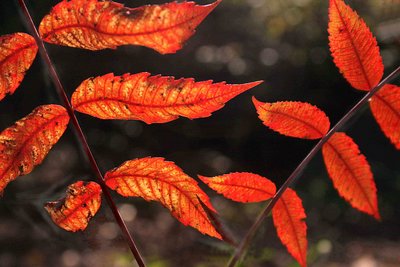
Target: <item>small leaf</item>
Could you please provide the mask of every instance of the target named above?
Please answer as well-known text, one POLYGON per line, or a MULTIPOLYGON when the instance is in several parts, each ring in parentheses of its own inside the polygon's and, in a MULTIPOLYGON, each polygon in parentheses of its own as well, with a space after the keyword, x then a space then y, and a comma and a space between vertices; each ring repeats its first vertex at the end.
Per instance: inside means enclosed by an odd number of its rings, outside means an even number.
POLYGON ((53 202, 46 203, 45 208, 50 215, 55 224, 67 231, 75 232, 79 230, 85 230, 90 220, 97 212, 101 205, 101 193, 102 191, 100 185, 94 182, 87 182, 79 181, 69 186, 64 199, 53 202))
POLYGON ((64 132, 69 121, 69 117, 66 111, 62 106, 56 105, 44 105, 36 108, 27 116, 19 120, 12 126, 4 130, 0 135, 0 191, 2 192, 9 182, 15 179, 16 177, 30 173, 36 165, 40 164, 52 147, 57 142, 64 132))
POLYGON ((87 0, 73 0, 69 1, 62 1, 51 10, 50 14, 46 15, 40 24, 39 31, 42 38, 49 43, 93 50, 97 50, 109 48, 113 49, 121 45, 139 45, 149 47, 163 54, 175 52, 181 48, 183 43, 194 33, 195 29, 202 21, 221 1, 215 2, 209 5, 200 6, 192 2, 184 2, 180 3, 174 2, 161 5, 148 5, 135 8, 129 8, 115 2, 109 1, 87 0))
POLYGON ((176 79, 166 76, 150 76, 150 74, 145 72, 136 74, 125 74, 122 76, 114 76, 112 73, 94 78, 90 78, 82 82, 72 96, 71 102, 75 110, 102 119, 122 119, 126 120, 130 119, 141 120, 149 124, 154 123, 165 123, 176 119, 180 116, 186 117, 191 119, 207 117, 213 112, 223 107, 226 102, 241 93, 257 85, 262 82, 256 82, 238 85, 228 85, 223 82, 214 84, 210 81, 196 82, 192 79, 176 79))
POLYGON ((239 202, 255 202, 264 201, 273 197, 276 191, 276 187, 274 183, 268 179, 259 175, 251 173, 241 172, 243 173, 232 173, 214 177, 210 178, 198 175, 198 177, 211 188, 219 193, 232 200, 239 202))
POLYGON ((387 84, 381 89, 371 98, 370 105, 372 113, 385 135, 387 136, 397 149, 400 149, 400 87, 395 85, 387 84))
POLYGON ((384 68, 377 43, 375 38, 366 24, 349 6, 345 4, 343 0, 330 0, 329 11, 329 23, 328 27, 329 37, 329 44, 334 62, 349 83, 356 89, 368 91, 378 84, 382 77, 384 68))
POLYGON ((166 161, 162 158, 148 158, 138 159, 127 161, 117 168, 107 172, 104 176, 107 186, 116 191, 123 196, 130 197, 141 197, 148 201, 156 201, 160 203, 171 211, 172 215, 185 225, 190 225, 202 233, 221 239, 221 235, 215 229, 202 206, 200 201, 212 211, 215 211, 210 202, 208 197, 197 184, 195 180, 188 176, 177 166, 172 162, 166 161))
POLYGON ((359 149, 352 139, 344 133, 338 132, 333 135, 323 146, 322 151, 325 164, 329 175, 332 180, 334 186, 340 195, 355 208, 361 211, 373 216, 378 220, 380 220, 377 201, 377 191, 372 172, 368 163, 364 155, 360 153, 359 149))
POLYGON ((30 67, 36 55, 38 49, 35 41, 33 37, 25 33, 16 33, 12 34, 0 36, 0 100, 4 98, 8 94, 13 94, 23 80, 25 73, 30 67))
POLYGON ((318 139, 325 135, 328 132, 330 125, 329 119, 324 112, 309 103, 285 101, 286 102, 264 103, 259 101, 253 97, 253 102, 259 115, 259 117, 267 127, 284 135, 294 137, 306 139, 318 139))
POLYGON ((306 216, 301 200, 293 189, 288 188, 272 209, 272 217, 278 236, 283 244, 287 247, 288 252, 296 259, 301 266, 307 266, 306 260, 307 254, 307 226, 304 220, 306 216))

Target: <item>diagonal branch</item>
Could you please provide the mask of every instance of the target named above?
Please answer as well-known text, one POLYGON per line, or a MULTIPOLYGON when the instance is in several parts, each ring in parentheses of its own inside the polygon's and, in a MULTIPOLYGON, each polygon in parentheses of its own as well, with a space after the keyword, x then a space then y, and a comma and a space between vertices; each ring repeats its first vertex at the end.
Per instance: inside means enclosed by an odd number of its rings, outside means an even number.
POLYGON ((382 87, 396 78, 400 75, 400 67, 398 67, 375 87, 371 90, 357 103, 349 110, 313 148, 287 179, 264 209, 258 216, 256 220, 247 232, 232 256, 227 266, 230 267, 234 267, 243 257, 255 234, 263 221, 270 213, 275 204, 281 197, 288 187, 292 185, 299 177, 308 164, 328 140, 335 133, 351 119, 362 108, 365 103, 367 103, 372 96, 379 91, 382 87))
POLYGON ((28 9, 27 8, 24 0, 18 0, 21 9, 24 15, 30 29, 38 45, 39 51, 47 66, 52 80, 55 85, 59 97, 67 110, 72 122, 73 127, 77 134, 78 138, 89 161, 93 172, 97 178, 97 182, 100 184, 106 200, 122 232, 125 239, 129 246, 132 253, 140 267, 145 267, 144 261, 135 243, 133 238, 130 234, 129 231, 118 210, 115 203, 112 198, 109 190, 104 181, 104 179, 95 159, 88 144, 85 136, 75 115, 61 82, 48 54, 43 42, 38 33, 28 9))

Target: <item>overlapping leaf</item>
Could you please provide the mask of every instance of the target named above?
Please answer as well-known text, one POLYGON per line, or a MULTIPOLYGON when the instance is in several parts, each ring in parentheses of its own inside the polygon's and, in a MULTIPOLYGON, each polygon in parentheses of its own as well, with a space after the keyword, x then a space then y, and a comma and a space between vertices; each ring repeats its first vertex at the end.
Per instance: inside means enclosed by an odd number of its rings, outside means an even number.
POLYGON ((200 6, 192 2, 184 2, 180 3, 174 2, 161 5, 148 5, 136 8, 129 8, 115 2, 109 1, 87 0, 74 0, 68 1, 64 0, 55 6, 52 10, 42 21, 39 28, 40 35, 45 41, 56 44, 93 50, 106 49, 128 44, 146 46, 164 54, 173 53, 180 49, 185 41, 193 34, 194 30, 211 11, 218 5, 219 1, 209 5, 200 6))
POLYGON ((138 159, 127 161, 117 168, 106 173, 105 178, 107 186, 124 196, 137 197, 141 197, 148 201, 157 201, 169 209, 173 216, 185 225, 190 225, 202 233, 221 239, 221 235, 216 231, 209 218, 200 201, 210 209, 210 211, 215 211, 209 200, 208 196, 201 190, 196 181, 188 176, 177 166, 172 162, 166 161, 162 158, 152 158, 148 157, 146 158, 138 159))
POLYGON ((364 155, 361 154, 358 147, 351 138, 344 133, 338 132, 333 135, 323 146, 322 150, 323 156, 328 173, 335 187, 340 195, 355 208, 372 216, 379 220, 380 218, 377 201, 377 191, 372 172, 368 163, 364 155))
POLYGON ((345 4, 343 0, 330 0, 329 11, 329 23, 328 27, 329 37, 329 43, 333 58, 336 65, 347 80, 354 88, 361 90, 370 90, 378 84, 382 77, 384 68, 375 37, 372 34, 368 27, 355 11, 345 4))
POLYGON ((330 125, 329 119, 325 114, 325 113, 316 107, 310 104, 301 102, 293 102, 289 101, 272 103, 263 103, 257 100, 253 96, 253 101, 260 118, 266 126, 275 131, 288 136, 307 139, 318 139, 325 135, 329 129, 330 125))
POLYGON ((394 144, 397 149, 400 149, 400 87, 395 85, 387 84, 382 88, 371 98, 370 105, 372 113, 384 133, 390 140, 394 144))
POLYGON ((24 33, 15 33, 7 35, 0 36, 0 100, 4 98, 8 94, 13 94, 20 84, 24 77, 26 72, 31 65, 36 55, 38 49, 35 41, 33 37, 24 33))
POLYGON ((277 202, 272 211, 273 220, 278 236, 283 244, 286 246, 289 252, 299 263, 303 267, 307 265, 306 261, 307 251, 307 227, 305 221, 306 215, 301 200, 293 189, 288 188, 277 202))
POLYGON ((64 132, 69 121, 69 117, 66 111, 62 106, 56 105, 44 105, 38 107, 27 116, 18 121, 12 126, 4 130, 0 135, 0 191, 2 192, 9 182, 15 179, 16 177, 30 173, 36 165, 40 164, 54 144, 57 142, 64 132))
POLYGON ((274 183, 268 179, 256 174, 243 172, 241 173, 232 173, 219 176, 211 177, 198 176, 201 180, 214 190, 228 198, 238 202, 256 202, 263 201, 269 199, 273 197, 276 191, 276 187, 274 183))
POLYGON ((50 202, 46 203, 45 208, 50 215, 54 223, 65 230, 75 232, 79 230, 85 230, 90 220, 97 212, 101 205, 101 193, 102 191, 100 185, 94 182, 90 182, 86 183, 82 181, 78 181, 68 187, 65 198, 54 202, 50 202))
POLYGON ((112 74, 108 74, 94 78, 90 78, 82 82, 82 83, 73 94, 71 102, 75 110, 82 112, 101 119, 133 119, 145 121, 147 123, 162 123, 174 120, 181 116, 192 119, 210 116, 212 112, 223 107, 226 102, 241 93, 257 85, 262 82, 255 82, 238 85, 230 85, 223 82, 214 84, 210 81, 195 82, 193 79, 174 79, 173 77, 159 76, 152 76, 148 73, 140 73, 136 74, 126 74, 122 76, 115 76, 112 74))

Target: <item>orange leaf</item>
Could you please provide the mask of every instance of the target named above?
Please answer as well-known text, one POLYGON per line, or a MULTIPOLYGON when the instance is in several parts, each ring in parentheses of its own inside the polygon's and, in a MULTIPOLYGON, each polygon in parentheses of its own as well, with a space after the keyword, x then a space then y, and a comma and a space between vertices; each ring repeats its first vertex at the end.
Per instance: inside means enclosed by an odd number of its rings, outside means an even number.
POLYGON ((192 79, 179 79, 175 80, 173 77, 161 76, 152 76, 148 73, 143 72, 136 74, 125 74, 122 76, 114 76, 112 73, 94 78, 90 78, 82 82, 82 83, 73 94, 71 101, 75 110, 82 112, 101 119, 131 119, 142 120, 149 124, 154 123, 162 123, 174 120, 181 116, 193 119, 207 117, 213 112, 223 107, 226 102, 241 93, 257 85, 262 82, 256 82, 239 85, 228 85, 223 82, 214 84, 210 81, 196 82, 192 79))
POLYGON ((195 29, 202 21, 221 1, 202 6, 197 5, 193 2, 171 3, 160 5, 148 5, 136 8, 129 8, 115 2, 109 1, 87 0, 74 0, 68 1, 64 0, 55 6, 50 13, 44 17, 39 27, 40 36, 46 41, 55 44, 92 50, 97 50, 116 47, 122 45, 139 45, 151 48, 163 54, 175 52, 181 48, 183 43, 193 34, 195 29))
POLYGON ((325 164, 329 175, 332 180, 334 186, 340 195, 355 208, 361 211, 373 216, 377 219, 380 220, 377 201, 377 190, 370 167, 364 155, 360 153, 359 149, 352 139, 344 133, 338 132, 333 135, 323 146, 322 151, 325 164))
POLYGON ((101 205, 101 188, 96 182, 87 182, 79 181, 70 185, 66 193, 66 197, 58 201, 46 203, 45 208, 50 215, 54 223, 65 230, 73 232, 86 229, 87 226, 90 220, 97 212, 101 205))
POLYGON ((2 192, 9 182, 13 180, 18 176, 27 174, 31 172, 35 166, 41 163, 54 144, 57 142, 64 132, 69 121, 69 117, 66 111, 62 106, 56 105, 44 105, 36 108, 27 116, 19 120, 12 126, 4 130, 0 135, 0 191, 2 192))
POLYGON ((264 125, 268 126, 269 128, 282 134, 288 136, 306 139, 318 139, 325 135, 328 132, 330 125, 329 119, 324 112, 311 104, 300 102, 292 102, 288 101, 284 102, 268 103, 264 103, 259 101, 253 97, 253 101, 260 119, 263 121, 264 125))
POLYGON ((306 216, 301 200, 293 189, 288 188, 272 209, 272 217, 278 236, 283 244, 286 246, 288 251, 298 262, 303 267, 307 265, 306 261, 307 253, 307 226, 304 220, 306 216))
POLYGON ((372 113, 384 133, 391 141, 397 149, 400 149, 400 87, 395 85, 387 84, 371 98, 370 105, 372 113))
POLYGON ((334 62, 349 83, 356 89, 368 91, 378 84, 382 77, 384 68, 377 43, 375 38, 363 20, 358 15, 358 14, 345 4, 343 0, 330 0, 329 11, 329 23, 328 27, 329 37, 329 43, 334 62))
POLYGON ((215 229, 202 206, 200 201, 206 205, 211 211, 215 211, 210 202, 208 197, 200 188, 195 180, 188 176, 177 166, 172 162, 166 161, 162 158, 152 158, 149 157, 145 158, 127 161, 117 168, 107 172, 104 176, 107 186, 116 191, 120 194, 127 197, 141 197, 148 201, 158 201, 171 211, 172 215, 185 225, 190 225, 204 234, 221 239, 221 235, 215 229))
POLYGON ((221 194, 228 198, 238 202, 257 202, 266 200, 274 196, 276 189, 275 184, 268 179, 259 175, 251 173, 241 172, 243 173, 232 173, 214 177, 210 178, 198 175, 198 177, 211 188, 221 194))
POLYGON ((31 65, 36 55, 38 49, 35 41, 33 37, 24 33, 16 33, 12 34, 0 36, 0 100, 4 98, 8 94, 13 94, 23 80, 25 73, 31 65))

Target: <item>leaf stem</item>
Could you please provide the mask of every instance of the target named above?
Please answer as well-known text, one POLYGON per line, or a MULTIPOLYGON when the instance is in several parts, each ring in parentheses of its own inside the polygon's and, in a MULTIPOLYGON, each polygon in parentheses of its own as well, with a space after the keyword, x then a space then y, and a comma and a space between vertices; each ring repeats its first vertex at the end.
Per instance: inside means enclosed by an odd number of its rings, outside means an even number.
POLYGON ((375 87, 371 90, 358 102, 334 125, 331 129, 311 150, 286 180, 263 210, 262 210, 253 224, 242 239, 227 265, 229 267, 234 267, 243 257, 255 234, 263 221, 270 213, 277 202, 286 190, 289 187, 298 179, 308 164, 333 134, 337 132, 343 126, 359 111, 366 102, 385 85, 396 78, 400 75, 400 67, 398 67, 384 79, 375 87))
POLYGON ((43 41, 40 37, 32 18, 27 8, 24 0, 18 0, 19 4, 28 23, 28 25, 39 47, 39 51, 47 66, 51 77, 56 88, 56 90, 66 109, 71 119, 72 124, 77 134, 80 143, 90 163, 92 169, 103 192, 105 198, 122 232, 125 239, 128 244, 133 255, 136 261, 140 267, 145 267, 144 261, 137 247, 133 238, 130 233, 117 208, 115 203, 112 198, 109 190, 105 183, 104 178, 100 170, 94 157, 79 123, 74 113, 73 109, 62 85, 54 66, 44 45, 43 41))

